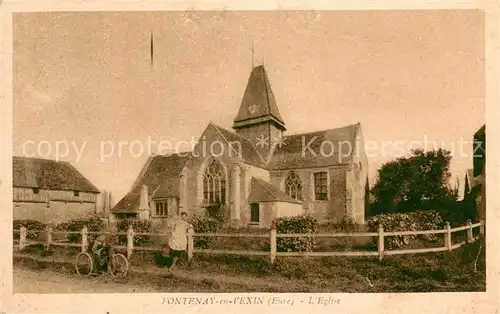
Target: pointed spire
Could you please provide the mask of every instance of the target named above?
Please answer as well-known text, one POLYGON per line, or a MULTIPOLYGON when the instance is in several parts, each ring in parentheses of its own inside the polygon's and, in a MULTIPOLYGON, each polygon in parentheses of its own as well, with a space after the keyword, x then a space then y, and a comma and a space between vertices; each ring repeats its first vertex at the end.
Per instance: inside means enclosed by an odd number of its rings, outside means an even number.
POLYGON ((279 112, 278 108, 270 83, 263 65, 255 66, 250 75, 240 108, 235 120, 233 128, 241 128, 253 124, 268 121, 272 121, 280 127, 278 128, 285 130, 285 124, 279 112))

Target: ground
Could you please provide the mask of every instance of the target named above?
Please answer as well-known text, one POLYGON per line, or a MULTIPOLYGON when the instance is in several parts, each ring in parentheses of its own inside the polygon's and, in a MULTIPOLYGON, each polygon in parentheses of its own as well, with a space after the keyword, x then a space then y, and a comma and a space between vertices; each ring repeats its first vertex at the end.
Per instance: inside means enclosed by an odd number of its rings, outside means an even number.
POLYGON ((110 281, 107 277, 97 277, 83 280, 75 275, 62 274, 58 272, 48 270, 42 271, 35 270, 22 266, 15 266, 13 270, 13 281, 14 293, 34 293, 38 294, 45 293, 104 293, 108 292, 119 293, 134 293, 156 292, 151 287, 118 283, 110 281))
POLYGON ((134 254, 130 262, 132 266, 129 278, 123 282, 119 282, 108 276, 86 278, 77 276, 74 269, 73 261, 78 251, 54 251, 49 254, 37 249, 14 253, 14 263, 16 272, 14 288, 18 292, 28 292, 49 293, 58 291, 67 292, 94 292, 262 292, 432 292, 485 291, 486 285, 484 239, 464 246, 451 252, 429 253, 395 256, 388 256, 380 262, 375 258, 338 257, 306 258, 278 258, 273 265, 265 258, 252 258, 244 256, 216 255, 195 255, 192 264, 182 260, 172 274, 153 265, 151 253, 134 254))

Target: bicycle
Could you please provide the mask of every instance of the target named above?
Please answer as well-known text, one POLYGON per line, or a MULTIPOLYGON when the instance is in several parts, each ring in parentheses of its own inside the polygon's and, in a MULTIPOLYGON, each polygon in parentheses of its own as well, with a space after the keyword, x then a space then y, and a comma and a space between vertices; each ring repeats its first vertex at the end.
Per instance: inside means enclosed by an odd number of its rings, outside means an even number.
MULTIPOLYGON (((121 278, 125 278, 128 274, 129 268, 129 264, 128 260, 125 255, 119 253, 115 253, 113 248, 109 247, 109 253, 107 259, 107 273, 114 277, 121 278)), ((95 262, 94 258, 90 253, 86 252, 82 252, 77 255, 75 262, 75 268, 78 275, 85 276, 98 275, 95 268, 95 262)))

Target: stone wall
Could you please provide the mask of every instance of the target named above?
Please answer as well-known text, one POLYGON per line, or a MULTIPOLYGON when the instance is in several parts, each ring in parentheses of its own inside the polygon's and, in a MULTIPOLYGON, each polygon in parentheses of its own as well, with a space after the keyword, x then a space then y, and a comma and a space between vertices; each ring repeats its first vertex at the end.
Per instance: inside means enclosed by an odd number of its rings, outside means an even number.
POLYGON ((303 206, 300 204, 291 203, 283 202, 276 202, 275 204, 276 210, 274 219, 275 218, 286 217, 290 217, 302 215, 304 212, 303 206))
POLYGON ((365 222, 366 203, 366 186, 368 179, 368 159, 365 150, 364 139, 361 128, 359 126, 356 137, 352 163, 351 164, 346 172, 346 191, 347 195, 346 208, 347 216, 351 218, 356 222, 362 224, 365 222))
POLYGON ((247 201, 251 191, 251 181, 252 177, 258 178, 268 182, 270 181, 270 174, 267 170, 250 165, 246 164, 241 164, 243 170, 242 172, 243 180, 241 180, 240 191, 240 205, 241 211, 240 216, 241 222, 245 224, 250 222, 251 209, 250 205, 247 201))
MULTIPOLYGON (((335 167, 321 168, 295 169, 293 170, 301 180, 302 185, 303 208, 305 213, 309 213, 321 221, 337 221, 345 214, 346 198, 346 174, 345 172, 346 166, 333 166, 335 167), (314 186, 314 173, 327 172, 328 176, 329 191, 328 200, 316 200, 314 186)), ((285 181, 291 170, 271 171, 271 183, 280 188, 281 191, 285 192, 285 181)))

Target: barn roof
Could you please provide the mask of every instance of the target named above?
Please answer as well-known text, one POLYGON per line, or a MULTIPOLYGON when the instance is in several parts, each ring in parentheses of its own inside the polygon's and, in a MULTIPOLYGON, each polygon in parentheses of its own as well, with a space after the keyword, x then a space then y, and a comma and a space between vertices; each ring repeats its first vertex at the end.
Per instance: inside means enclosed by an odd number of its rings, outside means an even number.
POLYGON ((53 190, 68 190, 95 193, 101 193, 98 189, 74 167, 68 162, 26 157, 13 156, 13 187, 35 188, 53 190))
POLYGON ((148 159, 130 192, 125 195, 111 210, 113 212, 136 212, 139 206, 139 201, 142 185, 146 185, 148 189, 149 198, 164 198, 179 197, 179 193, 180 175, 187 161, 192 153, 181 153, 179 154, 152 156, 148 159))
POLYGON ((356 143, 357 136, 361 127, 359 123, 339 128, 285 136, 282 145, 276 145, 269 162, 267 168, 271 170, 306 168, 322 167, 346 164, 350 162, 357 151, 357 145, 362 143, 356 143))
POLYGON ((283 192, 278 188, 267 182, 263 180, 258 178, 252 177, 251 182, 251 190, 249 195, 248 202, 285 202, 301 204, 302 202, 292 198, 283 192))

